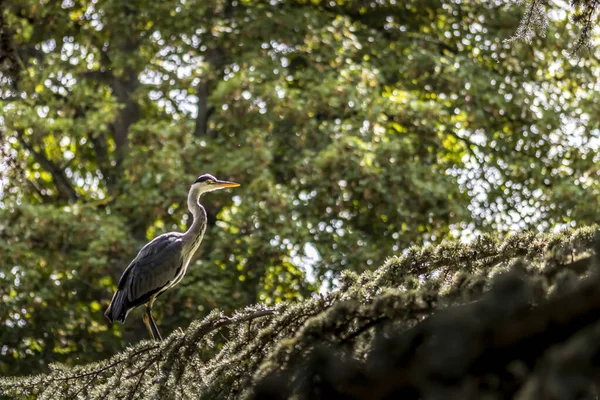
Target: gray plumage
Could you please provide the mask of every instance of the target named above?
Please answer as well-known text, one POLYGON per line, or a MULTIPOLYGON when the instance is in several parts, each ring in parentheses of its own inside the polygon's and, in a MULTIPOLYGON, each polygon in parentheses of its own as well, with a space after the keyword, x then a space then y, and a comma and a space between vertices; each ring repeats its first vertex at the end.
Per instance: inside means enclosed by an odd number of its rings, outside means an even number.
POLYGON ((183 248, 182 240, 183 234, 172 232, 159 236, 149 243, 145 245, 124 272, 119 280, 118 289, 110 306, 106 313, 107 318, 111 321, 125 322, 128 312, 132 309, 147 302, 151 296, 169 288, 176 279, 177 275, 185 274, 182 256, 183 248))
POLYGON ((124 323, 129 311, 141 305, 146 304, 146 311, 144 315, 144 321, 151 337, 162 339, 151 313, 152 305, 155 299, 164 292, 178 283, 184 276, 190 261, 199 246, 205 232, 207 218, 205 209, 199 202, 200 195, 206 192, 239 185, 233 182, 221 181, 208 173, 199 177, 191 187, 188 196, 188 208, 193 216, 193 222, 190 228, 184 233, 174 232, 166 233, 157 237, 143 247, 122 274, 116 291, 109 306, 104 315, 112 322, 116 321, 124 323))

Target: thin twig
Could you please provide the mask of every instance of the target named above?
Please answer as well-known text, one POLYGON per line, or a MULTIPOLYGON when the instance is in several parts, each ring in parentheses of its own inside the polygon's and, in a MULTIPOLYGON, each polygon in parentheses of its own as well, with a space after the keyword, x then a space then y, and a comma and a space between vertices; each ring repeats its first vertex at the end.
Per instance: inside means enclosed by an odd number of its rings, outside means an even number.
POLYGON ((46 382, 59 381, 64 381, 82 378, 103 372, 119 364, 126 362, 131 361, 131 358, 138 356, 148 351, 155 349, 159 347, 159 345, 155 345, 153 346, 147 347, 134 352, 127 357, 109 364, 99 369, 85 373, 70 376, 62 378, 51 378, 46 382))
POLYGON ((137 381, 135 386, 132 391, 128 397, 128 399, 133 399, 134 396, 147 370, 147 368, 145 368, 140 375, 140 376, 137 381))
POLYGON ((199 338, 203 336, 208 333, 220 328, 234 323, 243 322, 249 321, 261 317, 275 314, 275 310, 269 309, 261 310, 248 315, 245 315, 239 318, 233 317, 221 317, 221 320, 216 323, 212 326, 206 327, 199 338))
POLYGON ((150 359, 141 367, 141 368, 134 372, 126 376, 125 375, 125 379, 128 379, 136 376, 146 371, 154 362, 159 360, 160 358, 160 354, 150 359))
POLYGON ((76 399, 78 394, 80 393, 91 385, 97 378, 99 374, 99 372, 92 376, 88 382, 81 386, 81 387, 78 391, 73 394, 72 399, 76 399))

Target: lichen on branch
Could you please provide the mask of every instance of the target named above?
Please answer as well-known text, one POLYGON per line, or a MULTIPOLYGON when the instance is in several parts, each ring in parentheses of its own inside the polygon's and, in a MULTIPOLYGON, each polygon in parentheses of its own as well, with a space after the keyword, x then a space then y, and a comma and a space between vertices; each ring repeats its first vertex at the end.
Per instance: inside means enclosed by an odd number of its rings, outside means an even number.
POLYGON ((468 245, 450 241, 434 247, 411 248, 404 255, 391 258, 378 270, 361 274, 344 273, 336 291, 293 304, 282 303, 270 309, 259 306, 244 308, 228 318, 216 309, 203 319, 193 323, 183 332, 175 332, 159 343, 144 341, 105 361, 73 367, 51 365, 51 373, 35 376, 0 379, 0 394, 11 397, 64 398, 289 398, 329 398, 334 395, 354 398, 417 397, 447 398, 460 395, 469 387, 469 398, 519 396, 523 399, 544 397, 550 380, 568 394, 593 390, 593 373, 600 348, 592 346, 589 353, 582 345, 596 339, 600 317, 600 285, 594 248, 597 226, 552 235, 514 234, 501 241, 486 235, 468 245), (557 377, 567 366, 570 374, 581 379, 576 387, 557 377), (560 354, 572 350, 576 360, 566 365, 560 354), (214 337, 226 337, 225 345, 216 346, 214 337))

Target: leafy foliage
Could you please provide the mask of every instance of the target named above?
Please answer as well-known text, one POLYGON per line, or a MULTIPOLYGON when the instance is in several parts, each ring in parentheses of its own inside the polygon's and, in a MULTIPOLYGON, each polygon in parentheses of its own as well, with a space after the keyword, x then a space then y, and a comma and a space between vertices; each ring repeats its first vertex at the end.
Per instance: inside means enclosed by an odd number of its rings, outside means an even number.
POLYGON ((487 236, 469 245, 450 242, 434 247, 414 248, 404 256, 391 258, 378 270, 361 274, 345 273, 340 291, 292 304, 281 303, 271 310, 258 307, 245 308, 228 318, 216 309, 204 319, 193 323, 185 332, 175 332, 160 343, 145 341, 103 362, 69 368, 55 364, 48 375, 0 379, 0 388, 5 394, 18 396, 104 398, 108 393, 113 397, 144 398, 155 396, 162 398, 288 398, 293 395, 303 398, 329 398, 333 396, 381 398, 388 396, 443 398, 462 394, 463 398, 504 398, 516 395, 523 399, 547 397, 547 393, 560 393, 563 399, 591 390, 593 371, 597 371, 597 345, 600 304, 597 265, 590 262, 597 226, 553 235, 517 234, 499 242, 487 236), (229 340, 221 347, 214 346, 214 339, 225 334, 229 340))
POLYGON ((125 327, 107 327, 102 314, 118 276, 145 241, 165 231, 184 230, 189 221, 185 208, 186 189, 198 174, 206 172, 243 183, 239 191, 207 197, 210 227, 198 255, 178 289, 164 296, 155 308, 163 332, 171 332, 218 306, 227 312, 259 302, 272 307, 282 301, 308 300, 322 287, 334 287, 344 269, 358 273, 380 266, 387 256, 415 244, 437 243, 467 231, 492 232, 597 223, 598 166, 598 104, 596 100, 598 57, 573 61, 564 56, 578 35, 565 16, 548 25, 547 37, 532 37, 532 44, 503 42, 516 31, 523 11, 506 2, 431 0, 401 2, 323 1, 257 1, 191 0, 171 2, 66 0, 61 2, 2 1, 1 42, 12 51, 1 62, 20 66, 1 76, 1 149, 3 153, 0 230, 3 241, 0 275, 3 283, 1 370, 5 372, 41 371, 49 361, 71 364, 105 357, 118 347, 146 336, 135 312, 125 327))
POLYGON ((87 316, 99 313, 103 307, 101 301, 112 288, 111 269, 125 261, 120 257, 127 252, 131 242, 125 235, 126 231, 118 219, 98 213, 94 208, 77 206, 58 208, 52 205, 22 205, 12 210, 3 210, 1 217, 3 224, 0 228, 0 251, 3 255, 3 262, 13 267, 8 271, 0 270, 0 313, 3 317, 3 328, 0 332, 0 341, 2 345, 2 358, 13 362, 2 362, 0 370, 3 374, 18 374, 29 373, 33 369, 46 368, 47 358, 57 361, 74 360, 81 362, 97 359, 98 354, 111 355, 120 345, 111 338, 118 332, 97 319, 90 320, 87 316), (35 251, 30 251, 33 244, 35 251))

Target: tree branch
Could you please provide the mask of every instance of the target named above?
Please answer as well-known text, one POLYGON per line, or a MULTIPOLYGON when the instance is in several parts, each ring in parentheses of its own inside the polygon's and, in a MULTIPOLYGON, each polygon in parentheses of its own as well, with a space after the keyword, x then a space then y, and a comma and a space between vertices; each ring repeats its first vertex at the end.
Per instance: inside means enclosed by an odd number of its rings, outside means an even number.
POLYGON ((116 148, 115 153, 117 167, 120 166, 127 155, 129 143, 129 127, 139 120, 140 116, 140 110, 139 106, 135 101, 132 96, 138 85, 137 72, 130 69, 126 74, 126 78, 113 77, 110 82, 113 92, 119 103, 125 105, 120 111, 113 125, 113 136, 116 148))
POLYGON ((226 58, 223 50, 219 47, 206 51, 205 57, 205 61, 209 66, 212 71, 206 74, 197 86, 196 93, 198 100, 198 104, 197 115, 194 130, 194 135, 197 137, 204 136, 208 131, 208 120, 214 111, 214 107, 209 105, 209 98, 212 86, 214 86, 214 78, 210 78, 215 73, 217 77, 222 78, 224 73, 223 68, 226 62, 226 58))
POLYGON ((201 137, 206 135, 208 126, 208 120, 210 116, 214 110, 214 107, 209 107, 208 102, 209 92, 207 80, 203 79, 198 85, 196 92, 198 99, 197 115, 195 123, 194 132, 195 137, 201 137))
POLYGON ((600 320, 600 281, 598 276, 592 276, 571 292, 551 299, 537 307, 527 309, 526 303, 512 309, 507 317, 499 318, 500 312, 493 309, 502 307, 491 301, 492 297, 442 311, 419 324, 409 331, 391 339, 387 346, 397 347, 407 350, 394 355, 399 361, 396 367, 388 369, 384 375, 377 377, 366 385, 354 388, 351 394, 360 398, 368 393, 377 398, 383 398, 392 393, 397 393, 403 390, 416 390, 424 383, 418 381, 418 371, 427 371, 431 374, 444 374, 460 376, 477 376, 483 372, 491 373, 503 370, 510 360, 519 360, 528 364, 535 362, 544 352, 554 344, 561 343, 576 333, 600 320), (427 370, 430 357, 455 357, 456 353, 436 354, 431 352, 432 348, 451 348, 453 339, 452 334, 454 327, 470 319, 477 322, 464 332, 471 346, 470 353, 464 354, 464 360, 456 365, 451 372, 427 370), (440 332, 446 332, 448 339, 438 342, 440 332), (499 313, 495 317, 486 319, 483 313, 499 313))
POLYGON ((63 170, 60 169, 40 152, 36 151, 33 146, 28 143, 24 138, 25 135, 23 129, 18 129, 16 137, 20 144, 33 155, 37 162, 39 162, 42 167, 52 175, 57 191, 62 198, 70 202, 76 202, 78 197, 71 183, 66 176, 63 170))
POLYGON ((106 70, 102 71, 103 70, 88 70, 90 71, 81 72, 79 75, 84 78, 94 80, 100 82, 106 83, 110 83, 110 82, 113 77, 112 73, 110 71, 106 70))
POLYGON ((49 201, 51 197, 44 193, 42 189, 35 180, 27 178, 24 178, 25 180, 29 185, 40 197, 43 203, 45 203, 49 201))
POLYGON ((103 175, 106 183, 109 195, 114 195, 116 184, 108 151, 106 136, 103 132, 90 132, 89 137, 94 147, 95 153, 96 163, 103 175))

